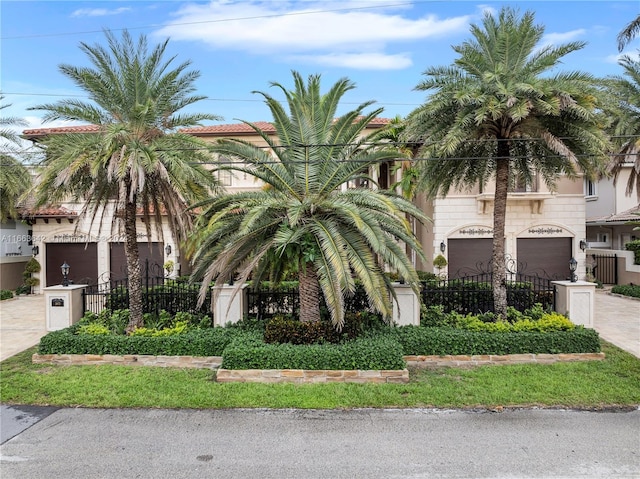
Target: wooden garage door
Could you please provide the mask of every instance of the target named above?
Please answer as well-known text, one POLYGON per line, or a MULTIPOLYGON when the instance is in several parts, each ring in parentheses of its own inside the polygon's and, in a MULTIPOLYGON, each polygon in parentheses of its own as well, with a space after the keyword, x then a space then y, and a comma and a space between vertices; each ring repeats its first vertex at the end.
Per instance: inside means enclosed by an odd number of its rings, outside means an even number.
POLYGON ((448 251, 447 255, 449 278, 455 278, 467 275, 475 274, 481 271, 487 272, 492 254, 492 238, 477 238, 475 239, 448 239, 448 251))
POLYGON ((97 251, 97 243, 48 243, 46 246, 46 286, 51 286, 60 284, 62 280, 61 266, 65 261, 70 267, 69 276, 69 280, 76 284, 95 284, 98 276, 97 251))
POLYGON ((553 279, 564 280, 570 278, 569 262, 572 256, 572 239, 567 237, 560 238, 518 238, 517 246, 518 271, 526 275, 536 274, 548 277, 553 279))
MULTIPOLYGON (((164 254, 164 243, 154 243, 138 243, 140 261, 142 274, 145 275, 145 262, 149 259, 149 274, 152 276, 163 276, 164 254)), ((127 265, 124 247, 124 243, 110 243, 110 263, 111 279, 123 279, 127 277, 127 265)))

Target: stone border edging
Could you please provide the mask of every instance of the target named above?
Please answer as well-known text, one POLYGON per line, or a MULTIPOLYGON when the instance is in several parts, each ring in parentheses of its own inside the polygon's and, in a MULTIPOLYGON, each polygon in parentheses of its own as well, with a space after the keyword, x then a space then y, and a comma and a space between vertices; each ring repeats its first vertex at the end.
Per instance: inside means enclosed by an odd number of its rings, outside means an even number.
POLYGON ((443 356, 429 355, 403 356, 409 367, 467 367, 489 365, 526 364, 530 363, 541 364, 552 364, 558 362, 587 361, 592 360, 601 360, 605 359, 605 353, 601 352, 597 353, 572 353, 550 354, 522 354, 500 355, 447 355, 443 356))
MULTIPOLYGON (((35 353, 32 357, 32 363, 38 364, 83 365, 100 365, 105 364, 135 366, 173 367, 184 368, 217 369, 217 382, 297 383, 327 383, 332 382, 355 383, 405 383, 409 381, 408 370, 304 370, 300 369, 238 370, 220 369, 223 357, 217 356, 202 357, 194 356, 110 355, 78 354, 46 354, 42 355, 35 353)), ((526 364, 530 363, 549 364, 560 362, 599 360, 605 359, 605 353, 528 354, 496 355, 413 355, 403 356, 408 366, 432 368, 445 367, 471 367, 489 365, 526 364)))
POLYGON ((221 383, 234 382, 273 383, 396 383, 409 383, 408 369, 398 370, 304 370, 300 369, 238 370, 218 369, 216 381, 221 383))
POLYGON ((164 356, 142 355, 106 355, 84 354, 45 354, 41 355, 36 353, 32 357, 32 362, 36 364, 41 364, 45 363, 65 365, 100 365, 105 364, 135 366, 145 366, 168 367, 211 369, 219 368, 222 362, 222 357, 218 356, 198 357, 200 356, 164 356))

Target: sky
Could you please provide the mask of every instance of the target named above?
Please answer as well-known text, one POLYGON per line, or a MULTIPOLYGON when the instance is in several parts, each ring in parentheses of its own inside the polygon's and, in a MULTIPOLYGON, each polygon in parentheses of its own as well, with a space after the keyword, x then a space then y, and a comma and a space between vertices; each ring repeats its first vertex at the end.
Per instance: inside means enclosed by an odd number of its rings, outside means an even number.
MULTIPOLYGON (((282 94, 270 84, 277 81, 289 89, 293 87, 291 71, 296 70, 303 75, 320 74, 325 91, 340 78, 349 77, 357 86, 344 96, 339 113, 343 113, 366 101, 375 100, 375 107, 384 107, 383 117, 404 116, 426 100, 427 93, 414 90, 428 67, 451 65, 457 56, 451 47, 471 38, 470 25, 481 23, 485 11, 497 12, 505 5, 535 13, 536 22, 546 27, 541 45, 581 41, 588 42, 584 48, 566 56, 560 70, 582 70, 597 76, 621 75, 616 38, 619 32, 640 13, 640 0, 566 1, 510 1, 343 0, 257 1, 245 0, 181 1, 176 0, 48 1, 1 0, 0 5, 0 91, 4 97, 0 117, 22 117, 30 128, 61 126, 61 121, 42 123, 43 111, 28 109, 35 106, 85 95, 59 71, 59 65, 90 66, 89 61, 80 48, 81 42, 91 45, 106 45, 104 29, 110 29, 119 36, 127 28, 133 36, 146 35, 152 46, 169 38, 168 53, 176 56, 176 65, 187 60, 201 74, 195 84, 198 93, 209 98, 191 106, 188 111, 216 114, 224 119, 204 124, 233 123, 240 121, 271 121, 270 113, 255 90, 267 92, 281 100, 282 94)), ((637 57, 640 47, 639 37, 622 52, 637 57)))

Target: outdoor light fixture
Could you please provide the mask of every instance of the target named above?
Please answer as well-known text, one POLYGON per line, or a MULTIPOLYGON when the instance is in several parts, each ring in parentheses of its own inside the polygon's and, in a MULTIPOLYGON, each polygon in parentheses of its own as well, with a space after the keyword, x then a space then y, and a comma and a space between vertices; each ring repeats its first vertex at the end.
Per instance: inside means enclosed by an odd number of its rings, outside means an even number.
POLYGON ((587 242, 583 239, 584 240, 580 240, 579 246, 582 251, 584 252, 586 250, 587 246, 587 242))
POLYGON ((39 253, 39 247, 36 245, 35 244, 32 248, 32 252, 33 256, 37 256, 39 253))
POLYGON ((575 258, 572 257, 569 262, 569 268, 571 273, 571 277, 570 281, 572 282, 576 282, 577 278, 576 271, 578 263, 575 258))
POLYGON ((167 256, 171 255, 172 250, 171 245, 167 244, 165 247, 165 251, 167 256))
POLYGON ((63 264, 62 266, 61 264, 61 270, 63 278, 62 282, 62 286, 65 287, 69 286, 68 274, 69 274, 70 267, 65 260, 63 264))
POLYGON ((441 253, 443 253, 444 254, 446 249, 446 245, 444 241, 443 240, 440 244, 440 249, 441 253))

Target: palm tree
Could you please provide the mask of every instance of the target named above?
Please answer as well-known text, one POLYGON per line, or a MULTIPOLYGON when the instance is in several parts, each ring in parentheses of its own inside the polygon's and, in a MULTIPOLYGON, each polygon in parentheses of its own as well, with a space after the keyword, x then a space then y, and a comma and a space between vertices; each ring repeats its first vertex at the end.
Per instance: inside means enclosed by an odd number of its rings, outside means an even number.
POLYGON ((46 151, 45 170, 37 190, 37 205, 75 198, 85 203, 81 212, 93 222, 98 219, 101 225, 112 211, 111 228, 124 232, 128 273, 131 319, 127 328, 130 331, 142 325, 142 287, 136 227, 136 216, 141 208, 149 238, 154 219, 158 235, 162 238, 161 221, 166 216, 175 238, 179 240, 191 226, 191 217, 185 214, 188 203, 206 198, 214 184, 213 176, 198 163, 208 159, 203 142, 191 136, 178 132, 178 128, 196 125, 202 120, 217 118, 208 114, 178 114, 180 110, 204 98, 192 94, 199 72, 187 69, 189 61, 173 66, 174 57, 164 60, 168 40, 149 50, 146 37, 142 35, 136 43, 126 30, 119 41, 111 32, 105 31, 109 48, 81 43, 80 49, 88 56, 93 68, 60 65, 60 71, 88 95, 91 102, 73 99, 38 106, 33 109, 46 110, 45 121, 60 119, 82 121, 98 126, 95 133, 51 135, 43 141, 46 151))
POLYGON ((612 119, 611 132, 616 152, 610 164, 610 172, 614 178, 614 184, 617 180, 620 172, 625 164, 633 163, 626 188, 626 194, 631 195, 635 187, 637 191, 637 196, 640 201, 640 60, 625 55, 618 61, 624 70, 623 76, 615 76, 607 78, 605 82, 610 99, 607 103, 607 109, 612 119))
POLYGON ((453 186, 459 189, 485 183, 491 178, 495 178, 493 250, 492 254, 494 307, 497 314, 506 316, 505 218, 509 186, 517 179, 532 185, 535 173, 540 174, 549 188, 553 189, 559 175, 575 176, 577 168, 592 176, 604 160, 608 142, 600 127, 597 114, 597 93, 592 76, 578 72, 548 74, 565 55, 583 47, 584 43, 574 42, 558 46, 538 46, 545 28, 534 24, 534 14, 528 11, 521 17, 511 8, 503 8, 496 19, 490 12, 485 15, 481 26, 473 25, 470 30, 474 38, 452 48, 459 55, 452 66, 428 68, 425 73, 428 78, 420 83, 415 89, 433 92, 426 103, 411 113, 408 119, 408 137, 425 143, 420 153, 430 160, 422 162, 424 187, 431 196, 446 195, 453 186))
MULTIPOLYGON (((27 170, 21 162, 9 154, 0 154, 0 221, 3 222, 10 218, 17 218, 18 215, 17 208, 18 203, 21 197, 31 186, 31 176, 27 170)), ((19 143, 19 136, 9 127, 14 126, 23 126, 27 124, 22 119, 13 117, 0 117, 0 137, 9 143, 19 143)), ((11 106, 10 104, 0 105, 0 110, 11 106)), ((0 102, 4 99, 4 95, 0 95, 0 102)))
POLYGON ((630 22, 619 34, 617 38, 619 52, 622 52, 625 47, 640 33, 640 14, 635 19, 630 22))
POLYGON ((381 113, 382 108, 364 114, 368 102, 334 120, 340 98, 355 85, 347 79, 340 79, 325 95, 320 92, 320 75, 310 75, 306 84, 299 73, 293 72, 295 90, 288 90, 279 83, 273 83, 286 97, 289 110, 267 93, 260 92, 272 114, 277 140, 254 124, 245 121, 267 144, 270 151, 240 139, 221 140, 213 148, 214 152, 230 160, 232 164, 219 168, 250 174, 265 184, 261 190, 224 195, 206 202, 201 234, 195 239, 194 275, 204 278, 203 285, 214 279, 217 286, 238 272, 238 287, 247 280, 252 272, 263 270, 261 263, 273 264, 274 259, 293 264, 291 269, 299 271, 300 321, 320 321, 320 301, 323 294, 334 325, 339 330, 344 322, 344 296, 355 292, 355 278, 360 279, 372 305, 388 319, 391 315, 390 282, 383 269, 390 267, 417 288, 417 276, 400 241, 419 251, 420 247, 405 217, 409 213, 424 222, 425 216, 410 202, 391 192, 364 188, 346 189, 346 183, 380 162, 398 158, 396 148, 382 148, 361 134, 373 118, 381 113))

